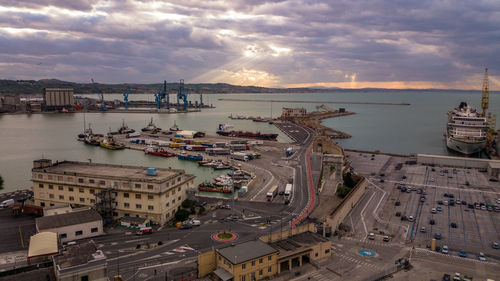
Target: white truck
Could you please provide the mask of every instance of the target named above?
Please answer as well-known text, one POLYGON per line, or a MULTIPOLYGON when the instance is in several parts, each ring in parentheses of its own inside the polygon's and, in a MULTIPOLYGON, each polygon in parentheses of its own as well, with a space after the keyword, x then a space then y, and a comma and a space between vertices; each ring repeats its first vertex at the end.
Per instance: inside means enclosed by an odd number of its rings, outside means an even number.
POLYGON ((0 208, 6 208, 14 204, 15 203, 14 199, 9 199, 2 201, 0 204, 0 208))

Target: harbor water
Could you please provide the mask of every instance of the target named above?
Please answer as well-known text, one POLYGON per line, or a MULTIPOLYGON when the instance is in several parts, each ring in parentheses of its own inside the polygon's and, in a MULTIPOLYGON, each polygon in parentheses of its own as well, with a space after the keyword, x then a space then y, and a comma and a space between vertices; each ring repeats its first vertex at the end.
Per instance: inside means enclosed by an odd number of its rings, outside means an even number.
MULTIPOLYGON (((130 128, 138 130, 146 126, 152 116, 155 125, 168 130, 175 122, 182 129, 203 131, 209 134, 214 134, 218 123, 230 123, 238 130, 242 130, 279 133, 278 141, 289 142, 288 138, 273 125, 245 120, 229 120, 228 115, 258 116, 265 117, 280 115, 282 107, 305 107, 308 111, 317 110, 318 104, 307 104, 284 102, 263 103, 255 102, 219 101, 219 98, 263 99, 288 101, 299 100, 348 102, 409 102, 409 106, 357 104, 326 104, 332 108, 342 107, 357 114, 342 117, 323 120, 323 125, 351 134, 352 138, 337 141, 345 148, 406 154, 415 153, 424 153, 446 155, 451 154, 446 149, 443 135, 447 118, 446 113, 462 101, 466 101, 476 109, 480 109, 480 92, 404 92, 400 93, 370 92, 347 93, 268 94, 223 94, 203 95, 204 102, 216 107, 211 109, 204 109, 200 112, 171 114, 123 113, 85 113, 86 123, 90 123, 94 132, 104 134, 111 129, 115 132, 121 125, 123 119, 130 128)), ((97 147, 86 145, 76 140, 78 134, 83 131, 84 121, 84 113, 62 114, 0 115, 0 174, 4 179, 5 191, 13 191, 30 187, 32 161, 41 157, 56 160, 92 161, 106 163, 182 169, 197 176, 196 183, 208 180, 228 171, 215 171, 210 168, 201 168, 194 162, 146 155, 141 151, 130 150, 112 151, 97 147)), ((497 114, 497 125, 500 106, 500 93, 490 93, 490 111, 497 114)), ((131 95, 128 100, 154 100, 152 95, 131 95)), ((122 99, 122 95, 107 95, 106 99, 122 99)), ((194 94, 189 96, 189 100, 199 100, 199 95, 194 94)))

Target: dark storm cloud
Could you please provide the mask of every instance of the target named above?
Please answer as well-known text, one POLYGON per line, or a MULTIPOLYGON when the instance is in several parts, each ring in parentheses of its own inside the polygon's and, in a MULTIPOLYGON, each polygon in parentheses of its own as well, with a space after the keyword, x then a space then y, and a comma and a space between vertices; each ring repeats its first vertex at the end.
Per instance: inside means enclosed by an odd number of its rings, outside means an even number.
POLYGON ((421 81, 453 83, 479 73, 488 65, 492 75, 500 72, 500 1, 397 1, 368 0, 360 1, 345 0, 331 1, 300 0, 256 1, 219 1, 177 0, 162 2, 145 0, 135 1, 0 1, 0 51, 10 64, 18 64, 18 74, 6 73, 0 63, 0 75, 6 76, 31 74, 35 78, 39 76, 29 66, 39 60, 58 66, 60 70, 47 74, 65 80, 65 73, 71 73, 70 77, 77 77, 78 71, 74 64, 81 65, 85 72, 98 72, 110 82, 153 82, 168 76, 182 77, 189 80, 214 70, 236 72, 242 69, 262 71, 278 77, 281 84, 355 81, 421 81), (58 8, 65 8, 67 12, 58 12, 58 8))

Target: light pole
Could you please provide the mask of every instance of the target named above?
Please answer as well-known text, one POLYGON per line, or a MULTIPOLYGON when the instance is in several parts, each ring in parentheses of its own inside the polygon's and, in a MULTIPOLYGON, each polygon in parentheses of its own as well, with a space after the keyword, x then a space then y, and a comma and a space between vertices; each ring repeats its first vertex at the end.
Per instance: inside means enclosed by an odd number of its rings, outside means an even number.
POLYGON ((232 147, 230 144, 230 154, 232 170, 231 180, 232 188, 232 202, 231 215, 231 219, 234 219, 234 205, 235 197, 234 175, 235 171, 234 164, 234 160, 232 147))

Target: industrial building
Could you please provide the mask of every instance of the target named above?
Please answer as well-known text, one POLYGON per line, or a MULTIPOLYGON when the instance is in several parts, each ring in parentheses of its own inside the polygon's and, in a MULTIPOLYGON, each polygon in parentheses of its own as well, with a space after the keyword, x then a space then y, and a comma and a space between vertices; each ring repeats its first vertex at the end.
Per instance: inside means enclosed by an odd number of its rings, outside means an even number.
POLYGON ((0 96, 0 112, 9 112, 19 110, 21 107, 21 103, 20 96, 18 95, 7 95, 5 96, 0 96))
POLYGON ((45 110, 57 110, 65 108, 73 107, 75 102, 74 99, 74 90, 70 88, 44 88, 43 93, 43 102, 45 110))
POLYGON ((33 189, 35 204, 42 206, 50 206, 70 204, 74 206, 81 205, 93 207, 101 214, 106 223, 108 219, 117 219, 121 217, 139 217, 148 218, 151 222, 163 225, 174 217, 175 212, 180 208, 182 201, 187 198, 187 190, 194 187, 194 175, 187 174, 182 170, 103 164, 84 162, 65 161, 52 163, 49 159, 34 160, 32 172, 33 189))
POLYGON ((93 241, 90 241, 85 243, 67 246, 57 255, 53 257, 53 262, 56 280, 61 281, 85 280, 108 281, 107 266, 106 258, 102 251, 98 250, 93 241))
POLYGON ((208 275, 214 280, 219 280, 226 281, 231 280, 246 281, 268 279, 272 278, 282 273, 289 272, 311 262, 332 256, 331 255, 331 241, 314 232, 315 228, 313 224, 309 224, 287 230, 262 237, 258 240, 254 240, 228 246, 202 253, 198 257, 198 277, 201 278, 208 275))
POLYGON ((286 119, 298 117, 306 117, 307 113, 307 112, 305 108, 282 108, 282 113, 280 118, 282 119, 286 119))
POLYGON ((60 242, 65 242, 97 236, 104 234, 103 229, 103 223, 102 218, 96 210, 87 207, 85 208, 77 209, 67 213, 57 214, 41 217, 36 219, 36 228, 38 232, 50 232, 57 233, 60 240, 60 242))
POLYGON ((500 164, 500 160, 481 159, 477 158, 458 157, 435 155, 421 154, 417 154, 416 156, 418 164, 429 165, 443 166, 450 167, 465 168, 469 168, 482 169, 487 171, 489 177, 499 179, 500 164))

